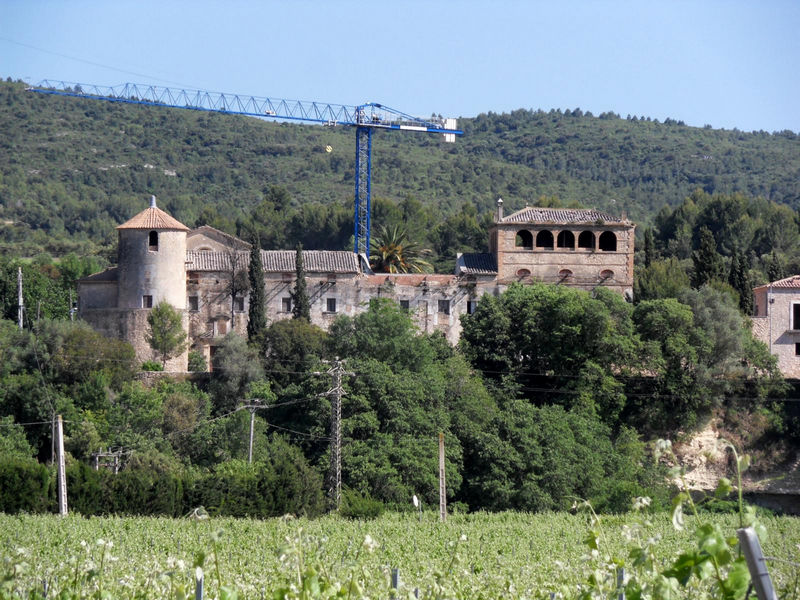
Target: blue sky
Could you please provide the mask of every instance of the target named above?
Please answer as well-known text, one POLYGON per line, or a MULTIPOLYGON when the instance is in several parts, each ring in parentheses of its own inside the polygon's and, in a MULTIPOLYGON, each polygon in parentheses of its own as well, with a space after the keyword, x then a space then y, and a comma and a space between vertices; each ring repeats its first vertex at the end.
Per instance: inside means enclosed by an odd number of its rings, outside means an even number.
POLYGON ((0 75, 35 83, 44 78, 109 85, 130 81, 265 96, 349 104, 375 101, 415 115, 474 116, 483 112, 507 112, 518 108, 573 109, 682 120, 690 125, 732 129, 800 132, 800 1, 788 1, 592 1, 524 2, 520 0, 399 2, 293 1, 229 2, 150 0, 64 1, 0 0, 0 75))

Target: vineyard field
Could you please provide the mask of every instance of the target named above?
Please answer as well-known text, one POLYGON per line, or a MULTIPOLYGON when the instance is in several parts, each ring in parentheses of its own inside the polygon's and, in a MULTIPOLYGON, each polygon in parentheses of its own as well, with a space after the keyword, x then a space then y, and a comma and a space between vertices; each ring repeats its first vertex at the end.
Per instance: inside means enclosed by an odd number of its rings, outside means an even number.
MULTIPOLYGON (((353 521, 331 516, 314 520, 286 518, 263 521, 241 519, 91 518, 0 514, 0 598, 194 598, 196 567, 201 565, 205 576, 204 598, 368 598, 414 597, 416 591, 420 598, 542 598, 603 597, 581 596, 590 577, 603 579, 614 559, 631 566, 630 548, 646 546, 653 549, 653 574, 664 569, 679 553, 697 550, 692 517, 687 517, 685 530, 674 530, 668 514, 604 516, 594 530, 599 534, 596 552, 585 543, 590 526, 585 515, 564 513, 536 514, 511 513, 454 515, 441 525, 433 512, 420 515, 391 513, 373 521, 353 521), (396 592, 392 588, 391 569, 399 569, 400 585, 396 592)), ((768 565, 778 589, 794 589, 800 550, 800 519, 788 517, 762 517, 769 535, 763 543, 765 555, 784 559, 768 565)), ((735 515, 701 515, 702 519, 733 537, 738 523, 735 515)), ((706 597, 698 581, 698 587, 684 589, 688 597, 706 597)), ((615 582, 596 582, 596 589, 615 582)))

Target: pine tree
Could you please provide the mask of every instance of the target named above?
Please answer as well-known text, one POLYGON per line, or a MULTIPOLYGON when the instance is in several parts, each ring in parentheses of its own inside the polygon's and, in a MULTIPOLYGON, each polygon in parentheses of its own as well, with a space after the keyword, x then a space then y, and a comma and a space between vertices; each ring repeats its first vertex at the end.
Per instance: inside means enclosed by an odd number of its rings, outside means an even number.
POLYGON ((306 283, 302 249, 302 244, 298 244, 296 251, 296 278, 295 287, 292 296, 292 308, 293 318, 298 319, 304 319, 310 323, 310 301, 308 296, 306 283))
POLYGON ((717 252, 716 242, 709 228, 703 227, 700 232, 700 241, 698 249, 692 253, 693 270, 692 281, 692 287, 698 288, 714 280, 722 279, 724 267, 721 256, 717 252))
POLYGON ((260 241, 258 235, 253 235, 251 242, 250 262, 248 272, 250 287, 250 293, 249 316, 247 328, 248 340, 254 344, 263 334, 267 327, 266 306, 266 297, 264 283, 264 270, 261 255, 260 241))

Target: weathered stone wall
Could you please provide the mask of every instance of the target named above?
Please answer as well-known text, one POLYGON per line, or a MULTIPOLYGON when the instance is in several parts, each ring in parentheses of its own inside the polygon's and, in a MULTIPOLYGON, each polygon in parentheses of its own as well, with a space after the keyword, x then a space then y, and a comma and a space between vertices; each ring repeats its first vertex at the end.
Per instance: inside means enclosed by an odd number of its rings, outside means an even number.
MULTIPOLYGON (((80 317, 101 334, 110 338, 123 339, 132 345, 136 354, 136 359, 139 363, 149 360, 161 361, 145 339, 149 331, 149 325, 146 320, 151 310, 145 309, 92 309, 94 310, 81 310, 80 317)), ((185 349, 181 354, 167 361, 165 371, 187 371, 188 353, 185 349)), ((188 318, 186 311, 180 310, 184 331, 188 330, 188 318)))
POLYGON ((512 281, 529 279, 574 286, 589 290, 601 285, 632 297, 633 283, 634 225, 577 226, 573 229, 555 225, 535 225, 520 223, 496 225, 493 233, 496 237, 496 255, 499 283, 506 284, 512 281), (612 232, 616 238, 616 250, 611 251, 601 250, 600 237, 605 232, 612 232), (536 247, 537 235, 543 231, 549 231, 553 237, 553 248, 536 247), (558 236, 563 230, 573 234, 574 244, 572 248, 559 248, 557 244, 558 236), (592 248, 577 248, 580 234, 587 231, 594 235, 592 248), (517 234, 521 231, 528 231, 531 237, 531 246, 517 246, 517 234), (565 276, 565 271, 570 271, 571 275, 565 276))
POLYGON ((114 308, 118 306, 118 285, 116 281, 110 281, 106 282, 84 282, 78 284, 78 305, 80 311, 91 309, 114 308))
POLYGON ((143 296, 147 295, 152 296, 153 306, 164 300, 177 308, 185 307, 186 289, 185 261, 186 257, 186 231, 159 230, 157 250, 150 250, 149 237, 150 231, 142 229, 120 229, 119 234, 118 261, 118 308, 137 309, 143 307, 143 296))

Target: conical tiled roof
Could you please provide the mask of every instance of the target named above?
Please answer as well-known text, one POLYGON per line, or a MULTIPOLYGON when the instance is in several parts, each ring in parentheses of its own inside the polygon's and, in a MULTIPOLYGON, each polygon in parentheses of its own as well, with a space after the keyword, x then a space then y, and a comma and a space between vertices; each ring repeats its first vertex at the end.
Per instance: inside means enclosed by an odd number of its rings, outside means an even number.
POLYGON ((152 197, 150 207, 139 213, 126 222, 116 228, 119 229, 130 229, 165 230, 190 231, 189 228, 159 208, 155 204, 155 197, 152 197))

